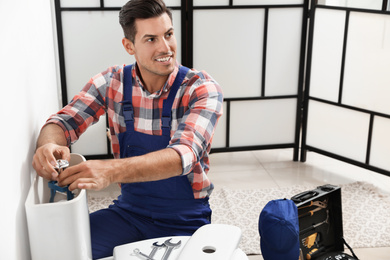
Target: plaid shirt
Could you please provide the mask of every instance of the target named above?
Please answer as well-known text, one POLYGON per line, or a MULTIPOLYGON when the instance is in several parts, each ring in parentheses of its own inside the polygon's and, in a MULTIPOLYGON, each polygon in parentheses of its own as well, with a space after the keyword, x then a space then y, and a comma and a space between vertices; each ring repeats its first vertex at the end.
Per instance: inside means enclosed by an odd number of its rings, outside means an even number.
MULTIPOLYGON (((215 80, 204 71, 200 72, 192 69, 187 74, 181 86, 176 95, 172 110, 171 139, 168 147, 177 151, 182 158, 182 174, 187 175, 192 187, 195 198, 203 198, 211 194, 213 186, 207 176, 209 169, 209 154, 213 136, 217 122, 222 114, 223 97, 221 88, 215 80)), ((120 150, 117 135, 126 131, 126 125, 122 114, 123 86, 123 66, 114 66, 90 79, 80 93, 75 96, 71 102, 56 114, 52 115, 45 124, 53 123, 57 124, 63 128, 69 145, 77 141, 80 135, 91 125, 97 122, 100 116, 107 112, 112 143, 112 150, 115 158, 119 158, 120 150)), ((178 71, 180 65, 176 62, 176 67, 161 90, 150 94, 142 85, 136 66, 132 69, 133 87, 134 126, 136 131, 151 135, 162 135, 161 120, 163 100, 167 98, 178 71)))

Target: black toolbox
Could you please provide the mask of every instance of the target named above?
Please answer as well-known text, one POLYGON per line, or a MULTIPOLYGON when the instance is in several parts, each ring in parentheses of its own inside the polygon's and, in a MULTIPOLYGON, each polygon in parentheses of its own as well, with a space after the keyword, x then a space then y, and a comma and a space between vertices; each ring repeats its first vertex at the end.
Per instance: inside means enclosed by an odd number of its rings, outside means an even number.
POLYGON ((303 192, 292 197, 291 199, 296 205, 298 209, 299 225, 300 233, 299 237, 300 241, 300 248, 302 251, 303 259, 313 259, 317 260, 334 259, 357 259, 343 253, 344 249, 342 213, 341 188, 333 185, 327 184, 312 190, 303 192))

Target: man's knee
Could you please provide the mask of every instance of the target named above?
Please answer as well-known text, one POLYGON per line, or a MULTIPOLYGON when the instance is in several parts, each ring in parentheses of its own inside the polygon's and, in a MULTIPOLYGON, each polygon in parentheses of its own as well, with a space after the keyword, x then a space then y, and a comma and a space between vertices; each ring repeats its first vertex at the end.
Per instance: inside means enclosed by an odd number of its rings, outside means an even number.
POLYGON ((143 239, 138 229, 141 225, 137 222, 139 221, 131 215, 116 211, 118 209, 108 208, 106 209, 100 210, 90 214, 90 222, 91 238, 93 259, 97 259, 112 256, 114 247, 120 245, 138 241, 143 239))

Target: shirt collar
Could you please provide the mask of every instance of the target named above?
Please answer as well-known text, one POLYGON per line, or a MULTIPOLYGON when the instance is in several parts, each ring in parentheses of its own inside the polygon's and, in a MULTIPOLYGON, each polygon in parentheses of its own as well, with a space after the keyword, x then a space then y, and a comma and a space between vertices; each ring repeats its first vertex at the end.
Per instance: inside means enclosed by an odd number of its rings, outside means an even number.
MULTIPOLYGON (((158 91, 154 93, 148 93, 151 94, 159 95, 163 92, 168 92, 171 88, 178 73, 180 64, 179 64, 177 60, 175 63, 175 67, 173 71, 168 77, 168 78, 163 87, 163 88, 158 91)), ((141 80, 140 73, 137 66, 136 61, 133 65, 132 72, 132 77, 136 79, 137 84, 143 89, 146 91, 147 91, 144 87, 141 80)))

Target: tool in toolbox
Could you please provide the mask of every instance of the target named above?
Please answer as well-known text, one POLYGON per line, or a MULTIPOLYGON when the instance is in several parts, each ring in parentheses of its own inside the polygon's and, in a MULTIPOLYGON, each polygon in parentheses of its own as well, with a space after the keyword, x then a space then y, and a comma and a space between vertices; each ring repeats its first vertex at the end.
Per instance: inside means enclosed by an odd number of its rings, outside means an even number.
POLYGON ((327 208, 327 200, 322 201, 324 202, 320 201, 311 201, 311 203, 309 205, 303 206, 299 208, 298 207, 298 211, 303 209, 306 208, 310 207, 317 206, 317 207, 313 209, 308 211, 303 214, 298 215, 299 218, 307 216, 313 216, 314 213, 323 209, 327 208))
POLYGON ((328 224, 328 228, 327 233, 329 232, 329 226, 330 228, 329 221, 329 210, 325 211, 327 212, 327 216, 325 220, 316 224, 313 224, 313 225, 306 228, 302 230, 300 230, 300 235, 305 234, 310 231, 313 230, 314 230, 318 227, 323 225, 324 224, 328 224))
MULTIPOLYGON (((51 193, 49 202, 52 203, 54 202, 54 199, 57 192, 64 193, 66 193, 67 200, 71 200, 74 198, 74 194, 70 191, 69 192, 68 186, 62 187, 58 186, 58 182, 56 181, 49 181, 48 184, 51 193)), ((66 160, 60 159, 56 161, 56 166, 54 167, 58 174, 62 173, 69 165, 69 162, 66 160)))
POLYGON ((320 186, 313 190, 303 192, 296 195, 291 198, 298 208, 299 220, 299 232, 300 248, 305 259, 324 260, 358 259, 352 250, 345 241, 343 237, 341 191, 340 187, 328 184, 320 186), (343 253, 344 249, 344 243, 349 248, 353 256, 343 253))
POLYGON ((309 252, 306 256, 306 259, 308 260, 315 259, 316 255, 317 257, 318 255, 326 250, 326 247, 324 246, 322 246, 318 248, 315 248, 309 252))
POLYGON ((316 245, 317 247, 320 240, 320 233, 316 233, 312 234, 302 240, 302 244, 307 248, 309 248, 309 249, 315 245, 316 245))

